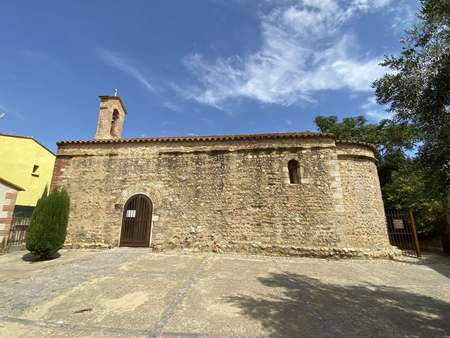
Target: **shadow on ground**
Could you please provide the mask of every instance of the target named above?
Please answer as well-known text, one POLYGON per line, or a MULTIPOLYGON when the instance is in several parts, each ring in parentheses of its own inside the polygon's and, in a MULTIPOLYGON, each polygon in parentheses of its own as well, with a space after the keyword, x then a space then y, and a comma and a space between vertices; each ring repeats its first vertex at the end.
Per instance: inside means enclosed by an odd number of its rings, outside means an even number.
POLYGON ((422 259, 421 258, 421 263, 425 265, 448 278, 450 278, 450 256, 449 254, 441 253, 424 253, 422 259))
POLYGON ((398 262, 414 265, 424 265, 450 279, 450 255, 443 253, 435 253, 425 252, 420 259, 414 261, 410 261, 402 259, 392 259, 393 261, 398 262))
POLYGON ((47 258, 43 258, 30 252, 28 252, 22 256, 22 260, 28 262, 33 263, 45 261, 53 260, 60 257, 61 255, 60 253, 56 253, 53 255, 47 258))
POLYGON ((269 333, 271 337, 370 337, 403 336, 444 337, 450 333, 450 304, 430 297, 408 292, 398 288, 372 285, 368 284, 364 286, 358 285, 348 286, 324 283, 316 279, 292 273, 285 272, 259 278, 260 282, 267 287, 280 288, 269 295, 257 297, 242 295, 234 296, 226 299, 231 303, 241 308, 243 314, 259 321, 269 333))

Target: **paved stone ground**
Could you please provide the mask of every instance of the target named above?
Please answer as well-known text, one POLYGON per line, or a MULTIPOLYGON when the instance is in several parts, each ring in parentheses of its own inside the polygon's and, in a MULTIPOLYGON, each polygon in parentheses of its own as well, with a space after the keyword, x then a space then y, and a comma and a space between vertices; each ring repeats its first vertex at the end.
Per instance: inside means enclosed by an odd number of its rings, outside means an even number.
POLYGON ((336 260, 185 253, 181 252, 153 253, 146 249, 120 249, 108 250, 63 250, 60 258, 43 262, 32 262, 22 259, 23 251, 0 256, 0 337, 180 337, 185 338, 208 337, 450 337, 450 257, 429 256, 425 260, 403 259, 399 261, 377 260, 336 260))

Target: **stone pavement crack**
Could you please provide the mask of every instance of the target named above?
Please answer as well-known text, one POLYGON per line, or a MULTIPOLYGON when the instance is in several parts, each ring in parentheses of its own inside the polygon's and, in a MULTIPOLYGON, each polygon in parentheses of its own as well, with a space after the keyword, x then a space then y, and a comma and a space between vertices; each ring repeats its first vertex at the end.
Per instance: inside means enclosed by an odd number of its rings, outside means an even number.
POLYGON ((173 301, 168 305, 153 329, 149 335, 150 338, 152 338, 160 336, 164 327, 165 327, 170 319, 174 314, 178 305, 183 301, 187 293, 193 285, 197 280, 199 276, 205 269, 206 265, 212 256, 208 254, 200 263, 197 268, 185 282, 181 288, 177 292, 173 301))

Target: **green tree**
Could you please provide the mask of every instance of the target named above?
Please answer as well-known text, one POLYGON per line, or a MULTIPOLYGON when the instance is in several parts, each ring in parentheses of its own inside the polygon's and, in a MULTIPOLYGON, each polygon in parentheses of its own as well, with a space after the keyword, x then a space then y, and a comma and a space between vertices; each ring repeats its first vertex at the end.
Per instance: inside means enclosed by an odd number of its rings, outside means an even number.
POLYGON ((394 121, 399 125, 412 125, 420 131, 420 144, 418 152, 418 161, 424 174, 427 197, 440 200, 440 232, 444 251, 450 253, 450 0, 421 0, 421 7, 418 14, 419 23, 407 31, 401 42, 403 47, 399 56, 386 56, 382 64, 391 70, 388 74, 374 82, 377 99, 380 104, 388 105, 390 111, 394 113, 394 121))
POLYGON ((68 221, 69 209, 70 200, 67 192, 63 189, 59 190, 54 188, 49 194, 46 186, 42 196, 38 201, 36 206, 33 212, 31 222, 26 235, 26 249, 44 259, 51 257, 63 246, 65 240, 68 221))
POLYGON ((439 221, 438 215, 441 213, 441 206, 438 200, 428 197, 427 190, 426 177, 415 159, 410 159, 400 164, 398 170, 393 172, 393 176, 391 182, 382 188, 384 203, 387 208, 401 209, 410 208, 414 209, 414 216, 419 235, 428 237, 436 235, 436 226, 439 221))

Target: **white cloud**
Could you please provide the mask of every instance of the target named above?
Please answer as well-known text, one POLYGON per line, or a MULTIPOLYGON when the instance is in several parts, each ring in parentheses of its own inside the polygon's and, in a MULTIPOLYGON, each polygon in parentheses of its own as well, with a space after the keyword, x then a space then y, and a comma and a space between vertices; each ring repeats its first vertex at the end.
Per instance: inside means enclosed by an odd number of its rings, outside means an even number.
POLYGON ((166 101, 162 103, 162 105, 163 107, 174 112, 178 112, 182 110, 182 107, 174 103, 169 101, 166 101))
POLYGON ((105 49, 98 49, 97 52, 100 58, 105 62, 111 66, 125 73, 138 81, 149 91, 154 92, 154 88, 151 84, 146 78, 141 71, 139 71, 136 67, 132 65, 126 60, 124 58, 113 52, 105 49))
POLYGON ((247 56, 237 56, 210 61, 198 54, 191 54, 184 58, 184 64, 196 76, 197 84, 177 91, 185 97, 218 108, 223 108, 223 104, 231 99, 246 98, 254 99, 263 103, 289 105, 303 101, 314 102, 314 92, 324 90, 349 89, 353 91, 369 91, 373 80, 383 75, 384 71, 378 64, 382 57, 358 57, 358 45, 353 36, 345 31, 345 25, 351 18, 371 10, 375 10, 387 5, 391 0, 354 0, 346 5, 336 0, 304 0, 281 2, 281 6, 273 8, 267 13, 260 15, 260 25, 262 41, 261 49, 247 56))
POLYGON ((391 26, 394 31, 398 34, 403 34, 406 29, 411 27, 416 23, 418 19, 416 14, 417 8, 417 2, 409 0, 399 0, 398 5, 390 9, 390 11, 393 15, 393 22, 391 26))
POLYGON ((0 105, 0 118, 3 118, 7 116, 12 116, 19 120, 24 121, 25 121, 25 119, 24 115, 14 110, 11 110, 4 106, 0 105))
POLYGON ((358 9, 367 11, 372 9, 376 9, 384 7, 388 5, 393 1, 389 0, 353 0, 352 5, 354 7, 358 8, 358 9))
POLYGON ((361 107, 363 111, 364 114, 374 121, 377 122, 384 119, 390 119, 392 118, 392 114, 387 111, 380 105, 376 102, 376 98, 374 96, 370 96, 367 100, 361 107))

